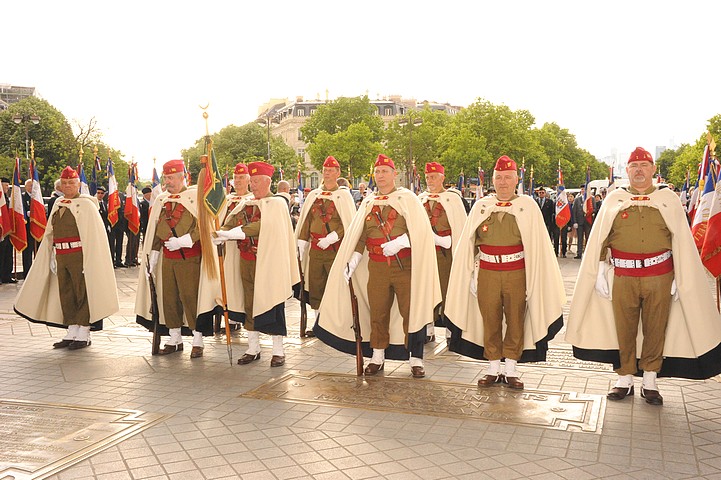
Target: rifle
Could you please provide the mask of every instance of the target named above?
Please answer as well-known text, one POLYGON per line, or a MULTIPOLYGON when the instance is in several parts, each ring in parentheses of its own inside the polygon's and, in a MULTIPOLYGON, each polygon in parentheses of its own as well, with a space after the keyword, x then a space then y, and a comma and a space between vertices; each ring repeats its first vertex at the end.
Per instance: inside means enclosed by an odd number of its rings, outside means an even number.
POLYGON ((149 256, 146 254, 146 270, 148 274, 148 280, 150 289, 151 303, 151 309, 150 309, 153 328, 153 333, 151 354, 156 356, 159 352, 160 346, 160 339, 159 328, 160 316, 155 283, 152 275, 150 271, 150 265, 149 256))
MULTIPOLYGON (((387 241, 390 242, 391 240, 389 233, 390 232, 386 232, 385 227, 386 223, 383 220, 379 212, 373 211, 376 217, 379 225, 379 228, 384 235, 387 241)), ((397 253, 394 255, 398 263, 400 269, 403 270, 403 266, 400 258, 397 253)))
POLYGON ((306 338, 307 318, 307 314, 305 297, 304 278, 301 259, 298 253, 297 258, 300 277, 300 294, 299 298, 300 302, 300 338, 306 338))
POLYGON ((350 293, 352 313, 353 325, 356 347, 356 364, 357 376, 363 376, 363 362, 364 364, 362 349, 362 338, 359 318, 358 301, 354 291, 352 278, 349 278, 348 284, 350 293))

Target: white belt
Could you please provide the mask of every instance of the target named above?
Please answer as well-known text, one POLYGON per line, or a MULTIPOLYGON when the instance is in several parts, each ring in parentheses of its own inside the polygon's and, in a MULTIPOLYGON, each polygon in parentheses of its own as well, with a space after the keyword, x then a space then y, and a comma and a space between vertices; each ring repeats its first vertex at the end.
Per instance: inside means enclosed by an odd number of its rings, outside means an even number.
POLYGON ((58 250, 64 250, 77 248, 81 248, 82 245, 80 240, 75 242, 60 242, 54 243, 54 247, 58 250))
POLYGON ((643 259, 626 259, 612 258, 611 261, 614 267, 623 268, 639 268, 650 267, 664 262, 672 257, 672 251, 669 250, 657 256, 643 259))
POLYGON ((524 251, 522 251, 510 254, 494 255, 490 255, 480 251, 480 260, 490 263, 509 263, 521 260, 525 257, 524 251))

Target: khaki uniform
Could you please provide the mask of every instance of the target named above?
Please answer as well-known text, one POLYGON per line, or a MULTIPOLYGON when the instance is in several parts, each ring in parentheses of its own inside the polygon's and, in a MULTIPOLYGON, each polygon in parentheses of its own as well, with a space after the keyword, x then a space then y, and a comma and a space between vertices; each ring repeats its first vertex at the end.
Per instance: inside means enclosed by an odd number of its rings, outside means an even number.
MULTIPOLYGON (((243 285, 243 301, 245 313, 244 325, 246 330, 253 332, 257 331, 271 335, 286 335, 285 316, 282 303, 273 307, 270 311, 254 312, 255 285, 257 275, 259 239, 263 221, 272 222, 272 218, 263 220, 259 206, 255 204, 245 206, 240 210, 230 214, 222 228, 224 230, 230 230, 238 226, 242 226, 245 239, 229 243, 227 248, 233 248, 233 243, 240 251, 240 278, 243 285), (263 326, 256 325, 255 319, 259 315, 264 315, 263 326)), ((274 197, 270 192, 266 197, 274 197)))
MULTIPOLYGON (((620 361, 620 368, 614 370, 620 375, 635 374, 638 370, 660 372, 663 360, 663 351, 672 298, 670 293, 674 275, 673 271, 653 276, 618 276, 619 269, 615 269, 612 291, 612 303, 619 345, 620 361), (636 346, 639 316, 642 324, 643 339, 641 355, 637 366, 636 346)), ((605 262, 610 248, 632 254, 649 254, 670 250, 672 246, 672 235, 658 209, 644 206, 633 205, 617 213, 608 236, 602 245, 600 259, 605 262)), ((652 187, 649 191, 641 193, 629 188, 629 193, 640 195, 651 193, 656 187, 652 187)))
POLYGON ((361 253, 368 247, 369 252, 367 293, 370 310, 371 329, 370 340, 370 347, 374 349, 386 349, 390 343, 390 312, 395 296, 403 322, 403 332, 407 337, 409 325, 412 267, 411 262, 410 249, 403 249, 398 253, 403 269, 395 256, 389 257, 383 256, 381 244, 388 241, 380 228, 374 212, 378 211, 383 221, 388 226, 392 226, 389 232, 390 239, 409 233, 405 218, 389 205, 374 207, 366 217, 362 232, 354 251, 361 253))
POLYGON ((199 234, 196 218, 178 202, 173 202, 171 194, 171 200, 164 205, 158 204, 157 208, 166 209, 160 215, 153 240, 152 249, 163 252, 162 273, 162 297, 165 325, 169 328, 182 328, 184 314, 188 327, 192 330, 196 330, 201 257, 200 253, 199 234), (190 234, 193 244, 193 248, 184 248, 179 251, 173 252, 168 251, 163 245, 171 236, 181 237, 186 234, 190 234), (172 225, 175 230, 175 235, 171 229, 172 225), (181 250, 185 258, 180 255, 181 250))
MULTIPOLYGON (((300 228, 298 238, 310 242, 310 261, 308 266, 307 281, 311 308, 318 310, 324 293, 329 273, 344 233, 344 228, 338 211, 332 199, 323 197, 323 192, 316 199, 309 213, 300 228), (319 239, 324 237, 331 232, 337 232, 339 241, 324 250, 316 246, 319 239)), ((339 188, 329 189, 323 187, 323 191, 332 192, 339 188)))
MULTIPOLYGON (((477 288, 477 302, 483 319, 484 335, 484 356, 489 360, 499 360, 503 357, 519 361, 523 352, 524 322, 526 307, 526 267, 508 271, 491 270, 480 267, 478 275, 477 288), (506 320, 506 332, 503 336, 503 321, 504 315, 506 320)), ((476 253, 481 245, 500 246, 511 246, 522 245, 521 234, 514 216, 503 212, 494 212, 477 227, 474 245, 476 253)))
MULTIPOLYGON (((447 213, 440 202, 435 200, 429 199, 424 205, 430 221, 434 233, 440 236, 451 236, 451 227, 447 213)), ((436 255, 443 305, 445 303, 453 257, 451 248, 446 249, 436 245, 436 255)), ((442 326, 442 307, 441 307, 435 320, 437 326, 442 326)))
MULTIPOLYGON (((73 325, 90 326, 90 315, 85 278, 83 271, 83 250, 75 252, 56 254, 58 284, 63 285, 59 290, 61 308, 65 325, 73 325)), ((59 242, 63 239, 80 238, 77 224, 74 216, 61 203, 51 220, 53 227, 55 240, 59 242)))

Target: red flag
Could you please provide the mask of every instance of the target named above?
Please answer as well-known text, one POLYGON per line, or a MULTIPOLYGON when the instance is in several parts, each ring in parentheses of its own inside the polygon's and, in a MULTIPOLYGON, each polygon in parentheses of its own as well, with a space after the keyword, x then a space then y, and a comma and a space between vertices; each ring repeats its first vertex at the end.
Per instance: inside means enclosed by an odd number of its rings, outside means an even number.
POLYGON ((560 167, 560 162, 559 160, 557 193, 555 206, 556 216, 555 220, 556 224, 559 228, 563 228, 571 219, 571 215, 570 206, 568 200, 567 193, 565 190, 562 171, 560 167))
POLYGON ((128 222, 128 228, 136 235, 139 233, 140 223, 139 204, 137 190, 135 183, 137 176, 137 164, 131 164, 129 170, 129 181, 126 190, 126 196, 124 210, 124 216, 128 222))
POLYGON ((12 216, 12 226, 10 234, 10 240, 14 248, 18 251, 23 251, 27 246, 27 235, 22 198, 20 176, 20 159, 16 157, 15 167, 13 177, 13 184, 11 202, 12 216))
POLYGON ((114 172, 112 161, 109 157, 107 164, 108 188, 108 217, 109 223, 113 226, 117 223, 119 216, 119 211, 121 207, 117 181, 114 172))
POLYGON ((587 166, 586 179, 583 210, 585 214, 585 219, 588 224, 593 224, 594 201, 594 197, 589 190, 590 178, 590 166, 587 166))
POLYGON ((30 232, 32 236, 39 243, 44 235, 47 223, 47 218, 43 199, 39 182, 39 176, 35 165, 35 161, 31 159, 30 166, 30 176, 32 180, 30 208, 29 216, 30 224, 30 232))
POLYGON ((714 196, 714 173, 712 169, 708 172, 706 180, 704 184, 704 189, 697 206, 691 227, 691 230, 696 246, 700 252, 703 246, 706 234, 711 206, 714 196))
POLYGON ((701 253, 701 258, 702 262, 711 274, 715 277, 721 276, 721 182, 717 179, 712 202, 708 219, 706 233, 701 253))
POLYGON ((0 193, 0 239, 4 238, 11 233, 12 227, 12 219, 4 194, 0 193))

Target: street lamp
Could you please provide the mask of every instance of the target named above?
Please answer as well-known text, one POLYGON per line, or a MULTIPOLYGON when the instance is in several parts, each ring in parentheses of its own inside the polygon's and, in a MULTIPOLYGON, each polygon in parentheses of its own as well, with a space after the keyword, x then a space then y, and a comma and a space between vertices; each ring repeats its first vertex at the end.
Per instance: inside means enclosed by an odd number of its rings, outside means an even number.
POLYGON ((279 122, 275 116, 273 110, 269 110, 255 121, 261 126, 266 127, 267 133, 267 163, 271 163, 271 139, 270 135, 271 124, 278 124, 279 122))
POLYGON ((413 110, 409 110, 406 118, 405 116, 399 119, 398 124, 402 128, 408 125, 409 131, 409 153, 406 168, 407 174, 408 188, 411 188, 413 181, 413 164, 414 164, 412 148, 412 136, 413 128, 422 125, 423 121, 419 113, 419 116, 415 116, 413 110))
POLYGON ((29 124, 31 123, 35 125, 39 124, 40 120, 40 117, 36 115, 21 114, 17 114, 12 117, 14 123, 18 124, 25 123, 25 141, 26 159, 29 159, 29 124))

